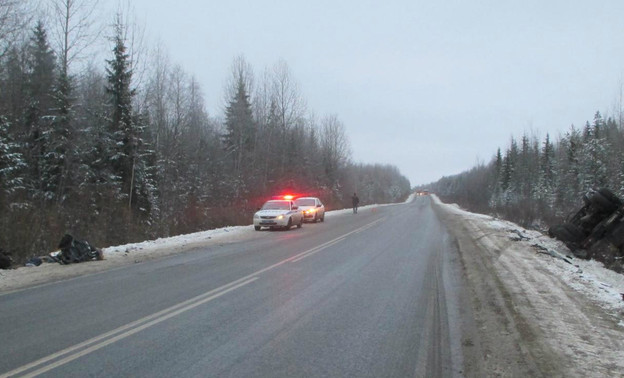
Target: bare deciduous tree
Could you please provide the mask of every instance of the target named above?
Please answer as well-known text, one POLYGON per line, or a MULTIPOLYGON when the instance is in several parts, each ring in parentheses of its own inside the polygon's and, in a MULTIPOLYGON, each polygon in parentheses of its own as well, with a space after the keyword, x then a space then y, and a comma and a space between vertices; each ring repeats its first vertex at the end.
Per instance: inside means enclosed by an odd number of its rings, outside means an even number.
POLYGON ((335 114, 325 116, 322 121, 321 152, 326 175, 330 185, 334 185, 337 179, 338 171, 348 163, 350 155, 350 148, 348 139, 345 133, 344 125, 335 114))
POLYGON ((95 20, 94 16, 99 2, 99 0, 51 0, 52 13, 56 24, 56 31, 55 36, 61 72, 65 74, 69 74, 69 67, 75 60, 79 59, 80 55, 100 37, 102 30, 102 26, 94 26, 95 20))
POLYGON ((287 129, 294 125, 303 118, 306 110, 306 105, 301 95, 298 85, 293 78, 289 68, 285 61, 281 60, 273 67, 273 96, 282 128, 287 129))
POLYGON ((31 18, 27 16, 29 3, 24 0, 0 0, 0 58, 4 56, 10 47, 15 41, 18 35, 23 32, 31 18))

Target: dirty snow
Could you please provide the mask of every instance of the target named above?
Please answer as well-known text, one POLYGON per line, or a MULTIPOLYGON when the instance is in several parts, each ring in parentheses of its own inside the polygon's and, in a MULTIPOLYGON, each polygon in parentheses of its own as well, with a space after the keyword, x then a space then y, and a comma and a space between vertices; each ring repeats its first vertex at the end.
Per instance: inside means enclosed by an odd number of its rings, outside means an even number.
POLYGON ((604 267, 602 263, 592 260, 584 260, 575 258, 565 244, 542 234, 538 231, 525 229, 514 223, 486 215, 473 213, 463 210, 456 204, 443 204, 436 195, 432 195, 434 202, 457 214, 469 219, 478 220, 485 223, 490 229, 506 232, 510 240, 517 240, 524 248, 523 252, 539 253, 544 263, 539 265, 554 275, 562 279, 573 289, 585 295, 603 308, 611 312, 624 311, 624 275, 615 272, 604 267))
MULTIPOLYGON (((605 268, 598 262, 575 259, 564 244, 532 230, 527 230, 513 223, 487 216, 467 212, 454 205, 442 204, 437 197, 431 196, 441 209, 456 219, 478 249, 481 260, 488 262, 502 289, 509 295, 510 301, 508 309, 519 317, 508 318, 527 336, 523 339, 535 359, 546 369, 553 368, 556 376, 601 377, 624 376, 624 302, 621 295, 624 291, 624 281, 623 276, 605 268)), ((485 339, 495 342, 496 337, 491 335, 485 326, 485 339)), ((468 265, 466 269, 472 269, 476 267, 468 265)), ((496 329, 494 333, 503 331, 496 329)))

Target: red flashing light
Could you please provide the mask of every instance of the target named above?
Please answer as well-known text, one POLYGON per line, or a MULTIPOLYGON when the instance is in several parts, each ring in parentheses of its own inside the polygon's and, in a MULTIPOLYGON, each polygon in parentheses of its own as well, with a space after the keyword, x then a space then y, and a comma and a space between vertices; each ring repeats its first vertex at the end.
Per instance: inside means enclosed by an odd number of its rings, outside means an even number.
POLYGON ((283 194, 275 195, 271 196, 271 199, 274 200, 282 200, 291 201, 301 197, 303 195, 297 194, 290 194, 293 192, 285 192, 289 194, 283 194))

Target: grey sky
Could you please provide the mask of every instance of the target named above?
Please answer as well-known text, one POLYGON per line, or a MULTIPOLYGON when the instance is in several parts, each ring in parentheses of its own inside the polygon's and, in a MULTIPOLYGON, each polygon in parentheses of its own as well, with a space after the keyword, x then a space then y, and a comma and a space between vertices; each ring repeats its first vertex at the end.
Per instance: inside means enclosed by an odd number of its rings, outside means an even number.
POLYGON ((174 63, 180 64, 201 82, 210 114, 222 115, 223 89, 233 58, 242 53, 258 74, 281 59, 287 62, 310 109, 318 115, 334 113, 345 123, 355 162, 394 164, 416 185, 471 168, 479 160, 487 163, 498 147, 506 147, 511 136, 533 131, 543 138, 547 132, 554 136, 564 132, 573 124, 579 127, 592 118, 596 110, 613 114, 619 96, 624 68, 624 0, 583 1, 432 1, 362 1, 301 1, 183 0, 176 2, 157 0, 132 0, 134 10, 150 41, 161 40, 174 63))

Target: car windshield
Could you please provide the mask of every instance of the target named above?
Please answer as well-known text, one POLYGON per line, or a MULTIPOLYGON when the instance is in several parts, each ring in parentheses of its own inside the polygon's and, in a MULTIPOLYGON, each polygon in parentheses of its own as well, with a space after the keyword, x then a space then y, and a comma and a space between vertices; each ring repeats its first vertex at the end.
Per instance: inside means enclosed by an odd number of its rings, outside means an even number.
POLYGON ((267 202, 263 205, 262 210, 290 210, 290 203, 287 201, 270 201, 268 202, 267 202))
POLYGON ((301 199, 297 199, 295 202, 296 205, 301 206, 315 206, 315 200, 313 199, 307 198, 303 198, 301 199))

